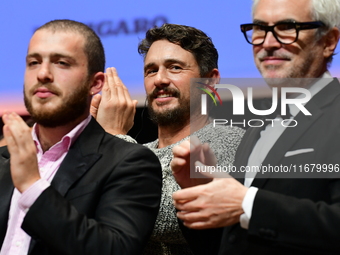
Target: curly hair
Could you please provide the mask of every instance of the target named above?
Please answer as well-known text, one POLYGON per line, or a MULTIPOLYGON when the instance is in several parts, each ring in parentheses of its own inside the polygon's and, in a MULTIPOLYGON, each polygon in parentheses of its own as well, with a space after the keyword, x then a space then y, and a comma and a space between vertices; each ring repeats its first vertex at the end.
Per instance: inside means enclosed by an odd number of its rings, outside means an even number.
POLYGON ((202 31, 193 27, 181 25, 173 24, 165 24, 160 27, 150 28, 146 33, 146 37, 139 43, 138 47, 138 51, 145 59, 146 53, 147 55, 149 49, 154 42, 160 40, 167 40, 172 43, 176 44, 180 46, 184 49, 192 53, 199 67, 201 77, 207 76, 214 68, 218 68, 218 53, 210 37, 209 37, 202 31))

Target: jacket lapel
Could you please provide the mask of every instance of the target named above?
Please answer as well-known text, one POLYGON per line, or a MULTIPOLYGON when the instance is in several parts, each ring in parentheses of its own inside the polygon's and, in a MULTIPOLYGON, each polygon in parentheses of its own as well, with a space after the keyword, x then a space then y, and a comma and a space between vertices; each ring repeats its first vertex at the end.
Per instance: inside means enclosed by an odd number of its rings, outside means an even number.
MULTIPOLYGON (((298 114, 294 119, 297 121, 298 125, 295 127, 290 128, 286 128, 286 129, 269 152, 263 162, 263 165, 269 165, 273 166, 278 165, 280 161, 284 158, 285 153, 291 149, 294 145, 313 124, 316 121, 324 114, 322 108, 329 104, 333 102, 336 96, 340 93, 338 80, 334 79, 331 83, 318 93, 307 103, 305 107, 311 112, 312 116, 307 116, 300 112, 298 114)), ((261 188, 272 174, 273 173, 266 173, 259 178, 255 178, 252 184, 254 186, 261 188)))
POLYGON ((104 131, 93 118, 88 125, 80 135, 71 147, 65 158, 59 168, 51 184, 62 196, 65 196, 67 192, 73 184, 87 172, 101 156, 101 155, 98 151, 100 143, 105 133, 104 131))

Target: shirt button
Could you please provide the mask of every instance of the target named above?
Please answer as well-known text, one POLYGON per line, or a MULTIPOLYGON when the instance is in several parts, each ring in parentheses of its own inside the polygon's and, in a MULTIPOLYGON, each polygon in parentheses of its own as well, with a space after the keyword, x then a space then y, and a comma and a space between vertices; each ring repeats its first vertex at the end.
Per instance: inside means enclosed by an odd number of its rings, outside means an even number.
POLYGON ((21 241, 16 241, 15 244, 16 247, 20 247, 21 245, 21 241))

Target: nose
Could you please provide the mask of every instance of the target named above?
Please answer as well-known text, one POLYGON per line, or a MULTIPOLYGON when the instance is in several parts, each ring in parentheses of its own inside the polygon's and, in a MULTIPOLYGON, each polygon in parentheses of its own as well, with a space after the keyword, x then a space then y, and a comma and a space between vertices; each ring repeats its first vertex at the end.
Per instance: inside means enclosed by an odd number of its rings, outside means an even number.
POLYGON ((169 75, 168 77, 167 69, 165 68, 159 68, 156 75, 155 74, 154 85, 157 87, 164 87, 169 86, 170 82, 169 75))
POLYGON ((37 77, 38 81, 42 83, 42 84, 47 83, 53 82, 53 76, 50 65, 47 63, 42 63, 38 71, 37 77))
POLYGON ((275 38, 274 34, 270 31, 268 31, 266 35, 265 39, 262 45, 263 48, 268 50, 271 49, 276 48, 280 48, 282 46, 280 42, 275 38))

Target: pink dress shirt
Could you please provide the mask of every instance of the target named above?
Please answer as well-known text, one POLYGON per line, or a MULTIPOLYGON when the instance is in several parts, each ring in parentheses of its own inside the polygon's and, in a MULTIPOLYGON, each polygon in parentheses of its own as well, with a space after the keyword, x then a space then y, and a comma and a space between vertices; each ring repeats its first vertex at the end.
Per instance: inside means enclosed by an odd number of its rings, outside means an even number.
POLYGON ((31 238, 31 237, 24 232, 21 228, 22 223, 25 216, 30 207, 45 189, 49 187, 52 180, 66 155, 70 147, 91 120, 90 114, 88 117, 62 138, 59 142, 54 145, 47 151, 43 153, 37 134, 39 132, 37 124, 33 128, 32 134, 37 150, 37 158, 41 179, 37 181, 24 192, 21 194, 15 187, 11 202, 9 214, 7 232, 3 244, 1 248, 0 255, 27 255, 31 238))

